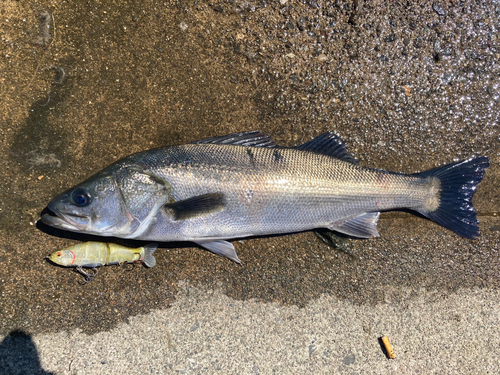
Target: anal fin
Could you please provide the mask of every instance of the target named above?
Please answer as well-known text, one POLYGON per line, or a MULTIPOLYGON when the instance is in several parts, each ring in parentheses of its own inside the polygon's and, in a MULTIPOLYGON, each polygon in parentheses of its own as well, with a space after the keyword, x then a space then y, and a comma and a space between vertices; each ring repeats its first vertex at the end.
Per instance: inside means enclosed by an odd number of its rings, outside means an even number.
POLYGON ((242 263, 241 262, 237 255, 233 245, 229 242, 222 240, 198 240, 192 241, 202 247, 216 254, 227 258, 239 264, 242 263))
POLYGON ((349 220, 340 224, 336 223, 331 224, 328 228, 329 229, 355 237, 362 238, 367 238, 378 237, 379 235, 377 228, 377 222, 381 212, 367 212, 369 213, 364 213, 349 220))

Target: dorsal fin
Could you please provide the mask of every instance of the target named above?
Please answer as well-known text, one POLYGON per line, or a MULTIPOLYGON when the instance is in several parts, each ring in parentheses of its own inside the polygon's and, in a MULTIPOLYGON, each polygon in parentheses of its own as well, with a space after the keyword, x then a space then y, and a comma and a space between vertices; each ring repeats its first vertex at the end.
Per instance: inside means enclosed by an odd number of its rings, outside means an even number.
POLYGON ((292 147, 296 149, 305 150, 337 158, 351 163, 358 164, 358 162, 351 154, 346 151, 345 144, 339 136, 332 132, 327 132, 299 146, 292 147))
POLYGON ((264 134, 259 131, 250 131, 246 132, 235 133, 227 135, 212 137, 194 142, 192 143, 197 144, 216 144, 235 145, 255 147, 268 147, 272 148, 276 146, 267 134, 264 134))

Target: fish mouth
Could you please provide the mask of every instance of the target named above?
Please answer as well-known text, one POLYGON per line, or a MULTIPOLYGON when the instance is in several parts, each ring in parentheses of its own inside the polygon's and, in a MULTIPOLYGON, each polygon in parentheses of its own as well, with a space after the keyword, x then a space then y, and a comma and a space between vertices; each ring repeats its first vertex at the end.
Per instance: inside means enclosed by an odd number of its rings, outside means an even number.
POLYGON ((74 217, 80 219, 80 221, 84 220, 88 221, 89 219, 85 216, 69 215, 61 212, 56 212, 50 211, 42 215, 41 220, 44 224, 57 228, 72 231, 80 232, 85 231, 89 224, 83 224, 71 218, 74 217))

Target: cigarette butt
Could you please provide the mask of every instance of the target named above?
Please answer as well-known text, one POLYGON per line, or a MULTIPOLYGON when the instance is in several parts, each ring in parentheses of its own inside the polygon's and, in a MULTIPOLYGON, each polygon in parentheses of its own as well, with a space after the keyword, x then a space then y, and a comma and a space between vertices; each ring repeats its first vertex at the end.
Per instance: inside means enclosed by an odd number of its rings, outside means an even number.
POLYGON ((387 336, 384 336, 382 339, 385 349, 387 353, 388 358, 393 359, 396 357, 396 356, 387 336))

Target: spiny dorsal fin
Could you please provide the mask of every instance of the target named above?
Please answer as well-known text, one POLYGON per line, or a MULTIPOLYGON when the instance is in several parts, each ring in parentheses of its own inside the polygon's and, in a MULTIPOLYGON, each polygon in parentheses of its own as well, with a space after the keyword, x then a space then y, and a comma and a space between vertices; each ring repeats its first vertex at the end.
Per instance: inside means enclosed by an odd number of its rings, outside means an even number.
POLYGON ((172 211, 175 220, 184 220, 203 215, 219 211, 223 209, 225 204, 224 199, 224 195, 221 193, 211 193, 188 198, 188 199, 164 205, 164 209, 172 211))
POLYGON ((264 134, 259 131, 250 131, 246 132, 235 133, 227 135, 212 137, 198 141, 192 143, 195 144, 214 144, 235 145, 255 147, 268 147, 272 148, 276 146, 267 134, 264 134))
POLYGON ((377 228, 377 222, 381 212, 369 212, 360 215, 346 222, 339 224, 333 224, 328 227, 328 229, 332 230, 349 235, 354 237, 363 238, 370 238, 379 236, 377 228))
POLYGON ((299 146, 292 147, 296 149, 305 150, 337 158, 351 163, 358 164, 358 161, 351 154, 346 151, 345 145, 341 138, 337 135, 332 132, 327 132, 299 146))

